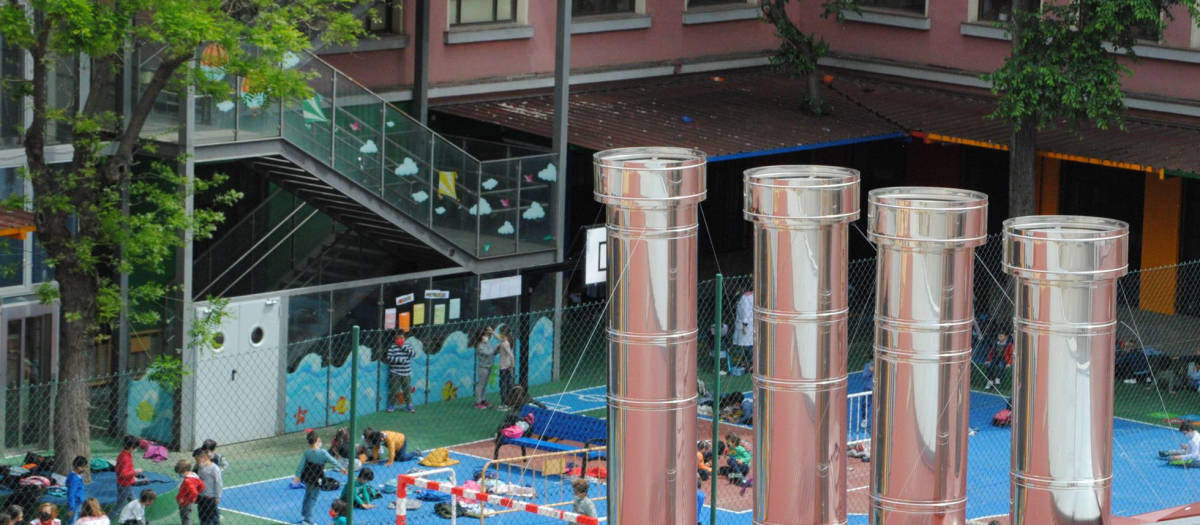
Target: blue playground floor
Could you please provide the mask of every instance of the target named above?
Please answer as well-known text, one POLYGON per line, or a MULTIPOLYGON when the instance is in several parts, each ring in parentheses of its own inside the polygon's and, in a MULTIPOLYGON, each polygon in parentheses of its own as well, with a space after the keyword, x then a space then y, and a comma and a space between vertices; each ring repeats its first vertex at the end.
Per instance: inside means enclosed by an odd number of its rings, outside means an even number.
MULTIPOLYGON (((1200 490, 1200 469, 1173 467, 1157 459, 1157 450, 1178 446, 1179 433, 1167 428, 1119 419, 1115 423, 1113 513, 1127 516, 1194 502, 1200 490)), ((977 518, 1007 513, 1009 506, 1009 480, 1011 429, 991 427, 991 416, 1006 405, 1004 398, 991 394, 972 392, 970 426, 979 430, 970 440, 968 471, 969 486, 968 517, 977 518)), ((221 503, 223 511, 248 515, 279 523, 296 523, 300 521, 300 509, 303 491, 287 489, 291 479, 285 478, 227 488, 221 503)), ((501 481, 533 486, 538 491, 537 504, 570 501, 570 487, 557 476, 544 477, 532 471, 521 474, 515 469, 510 473, 500 472, 501 481)), ((543 402, 555 401, 559 407, 573 413, 603 407, 604 391, 601 387, 566 393, 558 403, 556 395, 542 398, 543 402)), ((395 495, 384 495, 375 510, 356 510, 356 522, 364 524, 393 524, 396 511, 385 508, 395 495)), ((562 522, 526 513, 512 513, 486 518, 488 523, 516 525, 549 525, 562 522)), ((483 458, 452 452, 452 457, 460 461, 454 468, 460 485, 487 462, 483 458)), ((374 484, 380 485, 417 466, 416 460, 390 466, 369 465, 376 474, 374 484)), ((449 521, 433 514, 434 503, 424 502, 421 509, 409 512, 409 524, 441 524, 449 521)), ((718 525, 748 525, 753 522, 750 511, 736 512, 721 509, 718 525)), ((329 504, 339 495, 340 491, 322 493, 317 506, 316 523, 328 523, 329 504)), ((863 509, 869 490, 859 489, 850 493, 851 510, 863 509)), ((849 523, 866 525, 867 517, 862 514, 850 514, 849 523)), ((604 485, 592 484, 592 497, 604 495, 604 485)), ((603 518, 606 505, 601 501, 596 504, 603 518)), ((701 517, 701 524, 709 525, 707 509, 701 517)), ((477 518, 459 517, 461 523, 474 522, 477 518)), ((331 476, 345 482, 344 477, 332 471, 331 476)), ((850 458, 850 465, 861 468, 857 460, 850 458)))

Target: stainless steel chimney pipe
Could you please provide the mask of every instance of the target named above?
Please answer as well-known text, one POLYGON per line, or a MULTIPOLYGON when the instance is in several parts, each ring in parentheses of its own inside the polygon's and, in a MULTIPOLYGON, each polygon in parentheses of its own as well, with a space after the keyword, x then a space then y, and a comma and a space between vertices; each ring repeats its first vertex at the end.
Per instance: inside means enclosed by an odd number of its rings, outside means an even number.
POLYGON ((744 215, 754 223, 755 269, 754 277, 756 334, 754 387, 756 448, 753 522, 757 525, 834 525, 846 523, 847 318, 848 224, 859 217, 859 173, 851 169, 821 166, 774 166, 747 170, 744 175, 744 215))
POLYGON ((986 242, 987 195, 956 189, 904 187, 874 190, 869 193, 868 228, 871 240, 878 245, 874 405, 872 436, 871 524, 878 525, 965 525, 967 451, 970 386, 970 336, 973 313, 973 249, 986 242))
POLYGON ((696 447, 697 399, 697 264, 699 203, 706 197, 706 155, 700 151, 677 148, 623 148, 595 153, 595 198, 607 207, 608 255, 608 283, 612 297, 609 311, 608 452, 608 521, 614 525, 692 525, 697 523, 697 464, 696 447))
POLYGON ((1005 271, 1015 277, 1013 424, 1011 488, 1011 516, 1013 525, 1075 525, 1110 524, 1113 432, 1113 397, 1117 288, 1118 279, 1127 273, 1128 224, 1115 220, 1073 216, 1031 216, 1004 221, 1003 260, 1005 271))

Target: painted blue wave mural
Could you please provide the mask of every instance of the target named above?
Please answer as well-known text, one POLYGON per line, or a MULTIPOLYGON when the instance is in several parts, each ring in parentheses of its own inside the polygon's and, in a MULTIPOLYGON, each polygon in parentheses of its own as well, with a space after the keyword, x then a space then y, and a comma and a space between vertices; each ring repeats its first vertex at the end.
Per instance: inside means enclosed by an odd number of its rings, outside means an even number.
POLYGON ((147 377, 129 381, 126 411, 126 431, 130 434, 162 443, 169 443, 173 436, 174 393, 165 390, 147 377))
MULTIPOLYGON (((287 375, 285 428, 288 433, 342 423, 349 420, 350 360, 336 367, 322 366, 321 356, 314 353, 305 356, 295 370, 287 375)), ((416 336, 408 339, 418 353, 412 364, 413 371, 412 386, 416 389, 412 401, 416 406, 472 397, 474 385, 475 352, 468 345, 468 334, 456 330, 445 338, 436 353, 426 353, 426 343, 416 336)), ((387 364, 373 360, 371 349, 360 347, 358 415, 362 416, 386 409, 389 395, 387 364)), ((550 318, 542 317, 535 322, 529 337, 529 383, 533 385, 551 382, 553 369, 553 323, 550 318)), ((494 367, 488 383, 488 393, 498 393, 498 367, 494 367)))

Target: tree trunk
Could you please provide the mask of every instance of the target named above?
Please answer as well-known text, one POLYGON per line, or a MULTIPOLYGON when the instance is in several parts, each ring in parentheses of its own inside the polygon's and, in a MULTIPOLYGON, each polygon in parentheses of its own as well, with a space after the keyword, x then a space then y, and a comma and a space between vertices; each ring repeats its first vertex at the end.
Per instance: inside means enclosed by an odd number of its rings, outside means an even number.
POLYGON ((807 76, 807 101, 809 106, 809 110, 815 115, 821 115, 823 111, 822 105, 821 82, 821 76, 819 71, 815 70, 807 76))
POLYGON ((1037 132, 1036 123, 1033 118, 1026 118, 1019 127, 1014 129, 1010 146, 1009 197, 1009 218, 1036 214, 1036 197, 1035 193, 1037 132))
POLYGON ((93 344, 86 328, 95 322, 94 311, 89 299, 94 291, 88 284, 87 277, 59 271, 56 277, 61 293, 61 312, 78 312, 83 318, 70 320, 65 318, 61 321, 59 383, 54 421, 54 449, 56 457, 56 471, 61 474, 69 472, 73 458, 77 456, 90 457, 90 427, 89 422, 90 406, 88 376, 88 358, 93 352, 93 344))

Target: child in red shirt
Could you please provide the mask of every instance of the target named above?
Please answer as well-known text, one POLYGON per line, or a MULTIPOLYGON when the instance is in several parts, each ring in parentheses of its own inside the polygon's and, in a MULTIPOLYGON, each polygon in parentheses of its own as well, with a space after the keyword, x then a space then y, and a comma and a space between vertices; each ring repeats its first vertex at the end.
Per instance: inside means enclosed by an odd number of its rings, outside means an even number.
POLYGON ((191 462, 185 459, 181 459, 175 466, 175 472, 180 475, 183 479, 178 490, 176 499, 179 506, 179 510, 181 521, 181 525, 191 525, 190 514, 192 506, 197 500, 199 493, 205 489, 204 483, 193 470, 193 466, 191 462))
POLYGON ((117 486, 117 500, 112 510, 114 516, 119 516, 125 505, 134 500, 133 487, 142 470, 134 468, 132 451, 137 449, 139 442, 138 437, 126 435, 123 440, 123 449, 119 454, 115 465, 117 486))

